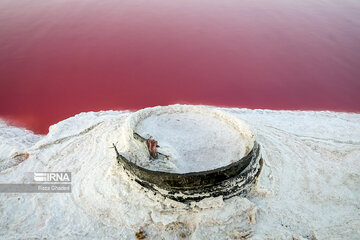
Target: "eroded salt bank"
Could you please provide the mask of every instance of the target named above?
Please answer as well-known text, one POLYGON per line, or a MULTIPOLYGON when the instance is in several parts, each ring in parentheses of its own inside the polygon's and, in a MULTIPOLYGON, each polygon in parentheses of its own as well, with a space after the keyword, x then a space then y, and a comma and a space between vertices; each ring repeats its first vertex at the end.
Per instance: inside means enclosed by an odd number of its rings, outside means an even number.
POLYGON ((135 234, 141 227, 147 234, 149 239, 178 239, 182 237, 192 239, 233 239, 238 238, 263 239, 360 239, 360 114, 325 112, 280 111, 221 108, 221 110, 245 121, 255 135, 255 139, 261 144, 264 163, 258 184, 248 198, 237 197, 224 201, 220 198, 204 200, 191 206, 183 205, 143 191, 136 183, 130 182, 114 164, 115 153, 111 146, 115 142, 121 151, 126 149, 122 145, 123 137, 119 134, 130 112, 119 112, 115 111, 82 113, 52 126, 48 135, 44 136, 35 135, 26 130, 7 126, 4 122, 0 122, 0 183, 23 183, 32 182, 26 178, 26 172, 45 171, 72 171, 72 194, 63 194, 0 193, 0 238, 60 238, 75 239, 88 238, 135 239, 135 234), (15 154, 28 152, 30 157, 22 162, 12 160, 15 154))

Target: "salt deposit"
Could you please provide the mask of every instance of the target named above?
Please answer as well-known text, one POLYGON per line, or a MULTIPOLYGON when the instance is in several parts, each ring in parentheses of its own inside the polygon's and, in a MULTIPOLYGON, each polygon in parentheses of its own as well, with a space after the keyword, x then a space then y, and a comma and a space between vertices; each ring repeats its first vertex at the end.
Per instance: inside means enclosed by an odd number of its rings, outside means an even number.
POLYGON ((39 171, 72 171, 72 192, 55 194, 47 193, 0 193, 0 239, 37 238, 68 238, 75 239, 88 238, 135 239, 135 233, 142 229, 150 239, 285 239, 360 239, 360 114, 325 112, 279 111, 220 108, 220 110, 246 122, 262 147, 264 165, 257 185, 248 198, 235 197, 225 201, 221 197, 203 200, 197 203, 186 205, 162 198, 149 191, 145 192, 138 184, 130 181, 114 164, 115 152, 111 147, 114 142, 122 152, 126 151, 126 137, 122 133, 130 112, 121 112, 115 111, 82 113, 52 126, 48 135, 44 136, 35 135, 27 130, 11 127, 0 121, 0 183, 30 183, 25 173, 39 171), (30 153, 27 159, 13 157, 22 153, 30 153))
POLYGON ((196 172, 210 170, 230 164, 240 159, 250 152, 254 143, 253 135, 246 127, 244 123, 238 119, 221 111, 199 106, 172 105, 166 107, 148 108, 131 115, 128 120, 130 128, 125 128, 123 135, 129 135, 128 146, 125 152, 131 152, 133 157, 138 165, 153 170, 161 170, 169 172, 181 173, 196 172), (167 156, 167 159, 150 160, 145 145, 134 142, 133 136, 133 131, 148 139, 150 137, 157 140, 159 145, 158 151, 167 156))

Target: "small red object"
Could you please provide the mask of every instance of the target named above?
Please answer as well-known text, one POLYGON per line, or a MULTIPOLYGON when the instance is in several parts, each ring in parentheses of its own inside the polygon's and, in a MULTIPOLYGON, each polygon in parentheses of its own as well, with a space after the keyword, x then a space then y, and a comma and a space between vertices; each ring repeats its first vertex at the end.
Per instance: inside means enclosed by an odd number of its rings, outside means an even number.
POLYGON ((158 142, 156 140, 152 140, 150 137, 148 140, 147 138, 146 144, 148 148, 149 153, 151 157, 152 158, 156 159, 158 156, 157 150, 157 146, 158 142))

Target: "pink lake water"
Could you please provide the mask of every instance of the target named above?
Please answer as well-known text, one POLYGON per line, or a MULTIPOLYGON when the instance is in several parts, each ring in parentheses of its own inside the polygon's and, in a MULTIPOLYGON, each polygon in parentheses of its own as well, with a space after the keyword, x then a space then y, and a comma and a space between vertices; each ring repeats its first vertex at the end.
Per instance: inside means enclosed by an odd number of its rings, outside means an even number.
POLYGON ((205 104, 222 106, 279 109, 325 110, 360 112, 360 2, 356 0, 273 0, 248 0, 202 1, 176 0, 172 1, 156 0, 59 1, 27 0, 22 1, 2 0, 0 4, 0 116, 13 124, 29 128, 37 133, 46 133, 50 125, 80 112, 116 109, 137 109, 149 106, 177 103, 205 104))

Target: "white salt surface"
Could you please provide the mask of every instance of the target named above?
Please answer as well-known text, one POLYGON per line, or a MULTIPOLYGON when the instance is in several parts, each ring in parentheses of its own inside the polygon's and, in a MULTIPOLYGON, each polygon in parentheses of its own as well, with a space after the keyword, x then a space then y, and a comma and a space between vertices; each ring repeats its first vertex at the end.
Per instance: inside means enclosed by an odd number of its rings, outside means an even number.
MULTIPOLYGON (((194 107, 189 107, 184 110, 184 106, 174 105, 167 111, 161 111, 162 108, 140 120, 136 126, 135 132, 146 138, 151 137, 157 141, 160 146, 157 151, 170 157, 165 160, 150 160, 148 156, 142 156, 143 166, 153 170, 165 170, 169 172, 183 173, 204 171, 219 168, 237 161, 246 155, 252 147, 253 143, 253 136, 246 128, 241 129, 233 127, 232 116, 223 113, 219 116, 194 107)), ((148 149, 142 149, 146 154, 148 149)), ((135 151, 140 151, 136 147, 135 151)))
POLYGON ((115 153, 111 146, 115 142, 120 150, 124 150, 121 131, 129 113, 115 111, 92 113, 83 113, 52 126, 47 136, 35 135, 28 131, 8 126, 0 121, 0 183, 28 183, 32 181, 26 177, 28 172, 41 171, 72 171, 72 193, 64 194, 0 193, 0 239, 32 239, 36 238, 77 239, 91 238, 124 239, 135 239, 135 232, 143 228, 149 239, 344 239, 360 239, 360 115, 347 113, 255 110, 241 109, 221 109, 247 122, 254 134, 257 141, 261 144, 264 163, 258 184, 248 198, 237 197, 224 201, 219 197, 215 199, 206 199, 196 204, 188 206, 155 196, 150 192, 145 192, 135 183, 129 182, 127 178, 114 164, 115 153), (30 153, 30 157, 22 162, 11 160, 15 155, 24 152, 30 153))

